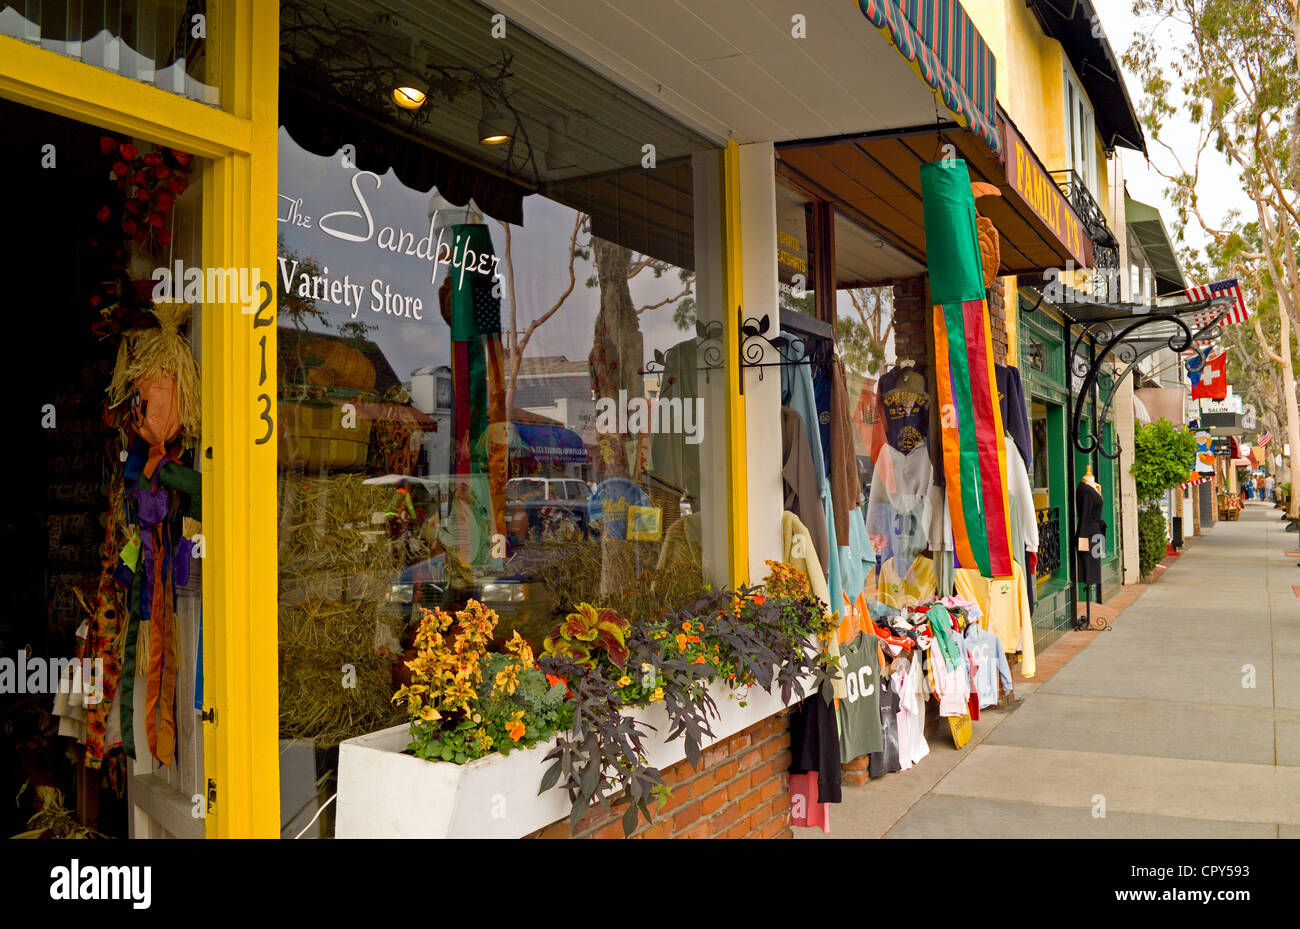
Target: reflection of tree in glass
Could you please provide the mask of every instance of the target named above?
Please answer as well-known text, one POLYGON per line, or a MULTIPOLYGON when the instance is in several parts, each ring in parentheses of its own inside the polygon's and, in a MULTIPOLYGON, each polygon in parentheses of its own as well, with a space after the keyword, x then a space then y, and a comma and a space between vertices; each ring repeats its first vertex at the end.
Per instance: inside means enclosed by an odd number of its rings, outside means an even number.
POLYGON ((892 291, 887 288, 858 288, 847 291, 858 319, 845 315, 839 316, 837 322, 837 339, 838 347, 847 369, 853 373, 874 375, 880 371, 885 361, 886 350, 893 324, 892 311, 892 291))
POLYGON ((505 408, 507 420, 513 415, 514 399, 519 368, 528 344, 536 330, 556 314, 573 292, 576 280, 574 267, 576 259, 580 257, 586 259, 590 244, 580 245, 578 241, 580 234, 589 234, 589 218, 587 214, 576 213, 568 247, 568 285, 548 310, 529 323, 528 327, 521 336, 517 321, 518 302, 516 298, 515 275, 513 265, 511 224, 504 222, 504 258, 509 299, 510 324, 506 333, 506 355, 508 359, 505 408))
MULTIPOLYGON (((591 236, 590 217, 584 213, 576 213, 568 245, 568 285, 549 308, 535 319, 521 332, 518 326, 511 226, 504 223, 504 255, 510 310, 510 325, 505 335, 507 356, 509 360, 506 384, 506 411, 512 411, 519 368, 533 334, 557 313, 573 293, 576 283, 575 265, 578 260, 591 262, 595 239, 591 236)), ((635 316, 667 306, 673 306, 673 321, 679 330, 689 330, 696 321, 696 302, 694 294, 694 272, 676 267, 667 262, 620 247, 628 255, 623 272, 627 282, 648 270, 656 280, 674 271, 682 285, 678 293, 660 300, 635 307, 635 316)), ((601 274, 598 267, 597 274, 590 276, 585 283, 588 288, 599 287, 601 274)), ((639 359, 634 367, 638 369, 642 366, 639 359)))
POLYGON ((379 324, 371 324, 360 321, 350 321, 340 325, 338 329, 339 335, 345 339, 352 347, 360 348, 362 343, 368 340, 368 333, 379 328, 379 324))
MULTIPOLYGON (((306 329, 309 322, 314 322, 324 328, 330 328, 330 324, 314 298, 297 295, 292 288, 286 288, 283 274, 277 274, 277 309, 280 320, 289 320, 297 329, 306 329)), ((320 276, 321 268, 319 261, 315 256, 304 257, 287 247, 284 238, 281 233, 277 238, 277 255, 288 267, 293 268, 296 280, 299 275, 320 276)))

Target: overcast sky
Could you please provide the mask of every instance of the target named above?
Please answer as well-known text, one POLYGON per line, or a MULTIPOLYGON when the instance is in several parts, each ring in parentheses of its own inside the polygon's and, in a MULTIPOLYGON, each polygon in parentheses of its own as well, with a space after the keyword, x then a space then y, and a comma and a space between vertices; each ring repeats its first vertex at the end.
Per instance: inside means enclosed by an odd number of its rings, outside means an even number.
MULTIPOLYGON (((1131 9, 1131 0, 1096 0, 1096 6, 1108 38, 1117 56, 1123 56, 1138 31, 1148 36, 1155 25, 1154 40, 1161 51, 1161 60, 1169 62, 1190 37, 1190 32, 1179 24, 1135 17, 1131 9)), ((1202 158, 1199 191, 1202 213, 1210 223, 1219 223, 1230 210, 1237 209, 1248 217, 1253 216, 1253 206, 1242 190, 1235 171, 1221 155, 1211 149, 1202 158)), ((1159 206, 1171 235, 1177 237, 1177 214, 1164 192, 1169 183, 1149 166, 1141 152, 1120 149, 1129 194, 1137 200, 1159 206)), ((1198 138, 1197 127, 1186 117, 1177 116, 1168 121, 1161 138, 1177 152, 1187 168, 1191 169, 1198 138)), ((1147 147, 1152 163, 1168 173, 1175 172, 1175 161, 1170 152, 1147 134, 1147 147)), ((1208 240, 1194 217, 1190 217, 1185 233, 1187 243, 1202 247, 1208 240)), ((1135 108, 1142 109, 1141 82, 1125 68, 1125 78, 1135 108)))

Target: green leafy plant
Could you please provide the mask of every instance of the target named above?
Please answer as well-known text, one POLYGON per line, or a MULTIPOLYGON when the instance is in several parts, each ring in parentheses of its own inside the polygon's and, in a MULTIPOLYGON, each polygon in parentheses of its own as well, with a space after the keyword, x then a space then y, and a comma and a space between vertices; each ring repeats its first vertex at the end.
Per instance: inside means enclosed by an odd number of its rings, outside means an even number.
POLYGON ((644 742, 649 728, 623 713, 629 703, 661 703, 670 721, 663 740, 683 739, 687 762, 698 769, 704 739, 714 736, 709 724, 719 713, 706 684, 720 680, 733 687, 758 686, 771 693, 777 688, 786 702, 803 695, 805 678, 815 691, 830 677, 830 665, 813 636, 827 634, 831 621, 819 602, 807 593, 806 578, 802 587, 780 596, 754 588, 714 591, 671 614, 628 626, 626 662, 614 664, 611 654, 555 647, 538 662, 549 679, 563 680, 572 688, 573 730, 561 734, 546 760, 552 763, 543 776, 539 792, 558 786, 568 792, 572 805, 570 823, 575 826, 595 802, 607 809, 624 804, 623 825, 626 835, 634 831, 642 815, 652 819, 651 803, 667 790, 661 772, 647 763, 644 742))
POLYGON ((1162 419, 1152 424, 1138 424, 1135 429, 1134 448, 1134 462, 1131 467, 1138 499, 1143 503, 1158 499, 1165 491, 1185 481, 1195 466, 1196 456, 1196 438, 1187 430, 1174 427, 1168 420, 1162 419))
POLYGON ((1158 506, 1151 506, 1140 510, 1138 522, 1139 548, 1139 568, 1142 576, 1149 575, 1164 557, 1167 549, 1166 526, 1164 514, 1158 506))
POLYGON ((531 650, 517 632, 506 645, 507 654, 488 652, 498 617, 494 611, 473 600, 453 615, 424 609, 415 641, 418 656, 407 663, 413 682, 399 689, 392 699, 406 703, 412 740, 407 750, 419 758, 462 764, 495 751, 507 755, 514 747, 530 747, 570 725, 571 713, 563 683, 552 682, 536 667, 531 650))
POLYGON ((579 604, 543 641, 543 651, 549 655, 562 655, 582 667, 595 668, 602 653, 618 668, 626 667, 628 657, 627 638, 629 623, 611 609, 601 609, 585 602, 579 604))

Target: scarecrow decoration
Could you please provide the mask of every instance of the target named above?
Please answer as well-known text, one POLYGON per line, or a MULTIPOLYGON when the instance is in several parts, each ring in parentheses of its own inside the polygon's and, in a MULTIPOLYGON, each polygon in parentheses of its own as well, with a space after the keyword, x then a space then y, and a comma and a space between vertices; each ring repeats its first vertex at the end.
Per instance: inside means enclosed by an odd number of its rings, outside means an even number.
POLYGON ((124 749, 132 759, 136 756, 134 717, 139 708, 135 684, 138 667, 145 669, 144 727, 150 755, 170 768, 176 749, 176 676, 180 658, 175 613, 175 588, 188 582, 192 545, 182 534, 184 515, 199 516, 200 474, 179 461, 184 449, 194 447, 200 436, 200 375, 188 339, 181 331, 189 307, 179 304, 160 304, 151 311, 159 326, 124 333, 109 391, 110 414, 124 433, 124 522, 129 539, 120 553, 114 575, 127 590, 127 623, 121 675, 121 724, 124 749), (188 513, 182 511, 182 500, 189 499, 188 513))

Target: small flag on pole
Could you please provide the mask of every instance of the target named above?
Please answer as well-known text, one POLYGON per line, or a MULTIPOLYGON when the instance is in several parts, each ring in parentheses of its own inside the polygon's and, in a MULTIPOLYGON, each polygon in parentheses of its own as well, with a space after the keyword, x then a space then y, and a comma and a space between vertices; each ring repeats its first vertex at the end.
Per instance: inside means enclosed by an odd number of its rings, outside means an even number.
POLYGON ((1262 448, 1266 447, 1271 442, 1273 437, 1270 431, 1267 430, 1258 437, 1257 447, 1262 448))

